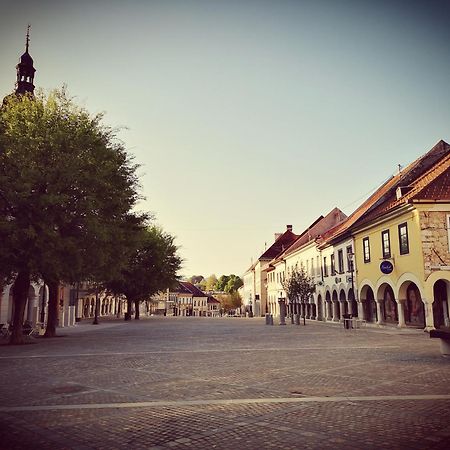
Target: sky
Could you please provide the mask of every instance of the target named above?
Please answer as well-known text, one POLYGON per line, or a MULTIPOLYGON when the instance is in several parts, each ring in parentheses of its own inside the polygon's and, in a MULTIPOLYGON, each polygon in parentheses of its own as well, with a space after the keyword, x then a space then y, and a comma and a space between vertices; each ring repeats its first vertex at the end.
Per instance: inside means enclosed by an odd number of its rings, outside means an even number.
POLYGON ((242 274, 274 239, 274 233, 284 231, 289 223, 297 234, 336 206, 349 215, 370 193, 398 169, 427 151, 442 138, 450 143, 450 1, 355 1, 173 0, 151 1, 0 1, 0 96, 8 94, 14 89, 15 66, 24 50, 27 23, 32 24, 30 50, 36 66, 35 86, 48 90, 66 85, 71 96, 93 113, 106 111, 105 124, 122 128, 119 135, 138 164, 143 196, 140 208, 154 213, 157 222, 175 237, 184 261, 182 275, 242 274))

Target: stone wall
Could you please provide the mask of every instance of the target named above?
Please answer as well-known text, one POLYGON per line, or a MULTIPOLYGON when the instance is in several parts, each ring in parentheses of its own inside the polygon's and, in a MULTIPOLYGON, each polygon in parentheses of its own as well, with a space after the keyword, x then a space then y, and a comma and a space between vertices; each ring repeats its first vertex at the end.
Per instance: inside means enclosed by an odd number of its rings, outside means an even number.
POLYGON ((450 259, 447 223, 447 215, 450 213, 446 211, 423 211, 419 213, 420 221, 420 228, 424 262, 425 276, 426 278, 433 272, 441 268, 450 266, 450 259))

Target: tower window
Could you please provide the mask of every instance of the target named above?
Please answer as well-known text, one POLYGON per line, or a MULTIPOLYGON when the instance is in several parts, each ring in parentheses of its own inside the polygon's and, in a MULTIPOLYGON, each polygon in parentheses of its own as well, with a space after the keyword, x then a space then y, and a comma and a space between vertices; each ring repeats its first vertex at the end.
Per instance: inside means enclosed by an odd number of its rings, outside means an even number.
POLYGON ((363 252, 364 262, 366 263, 370 262, 370 247, 369 238, 367 237, 363 239, 363 252))
POLYGON ((408 236, 407 223, 403 223, 398 226, 399 240, 400 253, 401 255, 408 254, 409 252, 409 240, 408 236))
POLYGON ((389 258, 391 257, 391 253, 390 238, 389 230, 386 230, 382 232, 382 248, 383 258, 389 258))

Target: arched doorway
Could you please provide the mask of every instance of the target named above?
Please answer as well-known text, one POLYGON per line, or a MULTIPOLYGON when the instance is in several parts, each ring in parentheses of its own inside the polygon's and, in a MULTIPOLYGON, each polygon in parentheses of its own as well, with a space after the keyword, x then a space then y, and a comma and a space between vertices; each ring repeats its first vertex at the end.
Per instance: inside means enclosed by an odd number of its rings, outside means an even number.
POLYGON ((425 326, 425 312, 424 305, 421 298, 420 292, 415 283, 411 282, 408 286, 406 292, 406 300, 404 304, 404 308, 405 320, 406 325, 419 327, 424 328, 425 326))
POLYGON ((340 309, 340 307, 338 299, 338 295, 336 291, 333 291, 332 296, 333 310, 334 308, 333 315, 333 321, 339 321, 341 316, 340 309))
POLYGON ((395 299, 394 293, 392 289, 389 285, 385 284, 380 287, 380 292, 383 292, 381 302, 381 312, 383 321, 389 324, 398 324, 398 312, 397 303, 395 299))
POLYGON ((349 313, 352 314, 353 317, 358 317, 358 308, 357 303, 354 296, 354 292, 352 288, 351 287, 348 293, 349 313))
POLYGON ((378 321, 377 306, 372 288, 369 286, 365 286, 361 291, 361 298, 363 309, 363 319, 370 323, 374 323, 378 321))
POLYGON ((349 314, 348 313, 348 309, 345 292, 342 288, 339 294, 340 312, 341 310, 343 315, 349 314))
POLYGON ((450 319, 448 298, 449 288, 450 282, 443 280, 437 280, 433 287, 433 314, 434 324, 435 328, 450 327, 450 319))

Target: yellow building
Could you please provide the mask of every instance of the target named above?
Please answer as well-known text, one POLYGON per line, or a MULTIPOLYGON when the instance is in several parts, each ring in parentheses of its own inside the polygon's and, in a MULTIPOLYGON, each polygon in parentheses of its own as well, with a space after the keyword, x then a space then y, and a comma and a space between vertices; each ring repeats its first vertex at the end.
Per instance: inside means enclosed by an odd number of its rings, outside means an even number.
POLYGON ((439 327, 449 326, 450 266, 450 146, 441 140, 432 150, 407 167, 381 187, 373 196, 376 200, 351 230, 354 237, 357 274, 358 298, 361 303, 363 319, 369 322, 425 328, 427 330, 439 327))

